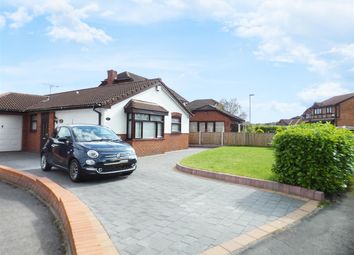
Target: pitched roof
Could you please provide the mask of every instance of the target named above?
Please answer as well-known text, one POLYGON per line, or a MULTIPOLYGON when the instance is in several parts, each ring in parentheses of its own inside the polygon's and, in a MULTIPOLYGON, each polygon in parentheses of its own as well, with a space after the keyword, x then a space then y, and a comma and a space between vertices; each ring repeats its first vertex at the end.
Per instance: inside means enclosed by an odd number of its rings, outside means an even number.
POLYGON ((119 81, 142 81, 147 80, 147 78, 140 76, 130 72, 125 71, 120 73, 117 76, 116 80, 119 81))
POLYGON ((37 110, 64 109, 71 108, 84 108, 96 106, 108 107, 119 102, 157 85, 161 85, 160 79, 152 79, 150 80, 141 81, 133 82, 126 82, 119 84, 107 86, 102 86, 91 88, 71 91, 54 94, 50 95, 49 100, 43 101, 39 103, 32 105, 26 109, 30 111, 37 110))
POLYGON ((295 116, 295 117, 288 119, 281 119, 275 124, 280 125, 283 123, 286 125, 295 125, 303 122, 303 117, 301 116, 295 116))
POLYGON ((187 106, 190 111, 192 111, 201 107, 205 106, 210 105, 214 106, 219 104, 220 103, 213 99, 199 99, 188 103, 187 106))
POLYGON ((96 107, 110 107, 110 106, 133 96, 157 85, 164 87, 167 92, 171 94, 186 112, 191 113, 181 100, 184 98, 163 83, 160 79, 148 79, 128 72, 124 72, 117 75, 123 81, 118 81, 111 85, 102 84, 98 87, 70 91, 43 96, 25 94, 15 93, 8 93, 0 96, 0 110, 5 111, 19 112, 30 111, 42 111, 49 110, 68 109, 96 107), (124 78, 129 77, 129 80, 124 78))
POLYGON ((314 106, 317 107, 322 107, 334 105, 338 104, 353 97, 354 97, 354 93, 348 93, 350 94, 345 94, 337 96, 335 96, 321 102, 315 103, 314 106))
POLYGON ((189 103, 189 101, 183 97, 174 90, 166 86, 167 88, 170 92, 172 94, 181 102, 185 105, 189 103))
MULTIPOLYGON (((124 82, 131 82, 144 81, 149 80, 146 78, 133 73, 126 71, 123 72, 119 73, 112 82, 114 84, 116 84, 124 82)), ((107 85, 107 79, 104 79, 99 86, 103 86, 107 85)))
POLYGON ((206 105, 204 106, 203 106, 194 110, 193 109, 193 114, 194 112, 203 111, 210 111, 210 110, 214 111, 218 111, 218 112, 227 116, 232 119, 237 121, 244 122, 245 120, 223 109, 213 105, 206 105))
POLYGON ((17 93, 6 93, 4 94, 0 94, 0 111, 19 112, 23 112, 30 106, 34 104, 36 104, 48 98, 46 96, 42 96, 29 94, 17 93))

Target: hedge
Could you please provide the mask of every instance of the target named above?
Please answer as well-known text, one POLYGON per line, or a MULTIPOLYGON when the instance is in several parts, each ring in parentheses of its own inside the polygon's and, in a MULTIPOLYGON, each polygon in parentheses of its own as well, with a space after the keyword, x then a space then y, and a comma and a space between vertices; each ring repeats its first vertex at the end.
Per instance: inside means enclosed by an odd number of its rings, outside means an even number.
POLYGON ((285 126, 267 125, 249 125, 248 127, 247 125, 246 131, 250 133, 276 133, 285 130, 286 128, 285 126))
POLYGON ((354 136, 350 131, 343 129, 339 129, 328 123, 324 124, 320 123, 314 124, 303 124, 294 126, 290 126, 285 130, 276 134, 273 139, 273 145, 275 149, 275 162, 272 169, 276 175, 279 182, 300 186, 325 192, 329 194, 337 192, 344 191, 351 181, 353 175, 354 161, 354 136))

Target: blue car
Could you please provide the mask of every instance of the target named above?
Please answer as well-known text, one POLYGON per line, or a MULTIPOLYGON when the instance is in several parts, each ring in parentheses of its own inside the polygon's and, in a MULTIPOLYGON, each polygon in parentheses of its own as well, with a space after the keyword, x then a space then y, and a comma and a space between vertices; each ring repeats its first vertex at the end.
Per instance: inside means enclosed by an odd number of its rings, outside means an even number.
POLYGON ((67 125, 58 127, 51 138, 49 138, 41 150, 41 169, 48 172, 53 166, 69 170, 69 175, 72 181, 77 182, 83 179, 83 177, 90 175, 129 175, 135 171, 137 167, 137 157, 133 148, 128 144, 124 142, 110 129, 102 126, 94 125, 67 125))

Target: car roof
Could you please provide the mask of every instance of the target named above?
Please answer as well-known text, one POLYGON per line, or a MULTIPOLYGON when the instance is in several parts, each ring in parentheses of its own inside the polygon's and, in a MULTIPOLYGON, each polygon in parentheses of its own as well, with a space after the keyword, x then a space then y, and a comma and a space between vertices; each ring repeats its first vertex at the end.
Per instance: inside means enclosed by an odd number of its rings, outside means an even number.
POLYGON ((106 127, 101 125, 87 124, 67 124, 63 125, 59 125, 55 128, 58 129, 62 127, 66 127, 70 128, 77 127, 99 127, 108 128, 106 127))

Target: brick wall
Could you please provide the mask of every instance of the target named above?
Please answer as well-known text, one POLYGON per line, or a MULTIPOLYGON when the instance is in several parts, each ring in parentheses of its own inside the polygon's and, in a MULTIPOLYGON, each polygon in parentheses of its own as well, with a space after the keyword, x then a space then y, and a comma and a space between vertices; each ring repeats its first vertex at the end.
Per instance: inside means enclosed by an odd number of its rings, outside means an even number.
POLYGON ((231 124, 235 122, 225 115, 220 113, 216 111, 204 111, 202 112, 196 112, 193 114, 195 115, 190 118, 190 122, 195 122, 197 121, 202 122, 206 122, 210 121, 214 122, 215 121, 220 122, 224 122, 225 132, 231 132, 231 124))
MULTIPOLYGON (((40 152, 41 148, 41 113, 36 113, 37 115, 37 130, 35 131, 31 131, 30 128, 30 117, 32 113, 26 113, 25 115, 24 113, 23 124, 23 138, 22 145, 23 151, 36 152, 40 152)), ((49 116, 48 135, 52 135, 54 128, 54 112, 50 112, 49 116)))
POLYGON ((339 107, 340 109, 340 116, 337 120, 337 126, 354 126, 354 97, 341 103, 339 107))
POLYGON ((184 149, 188 148, 188 144, 189 134, 165 134, 164 139, 155 139, 141 140, 137 140, 127 141, 128 143, 132 145, 136 152, 138 156, 143 156, 157 154, 165 153, 165 152, 184 149))

